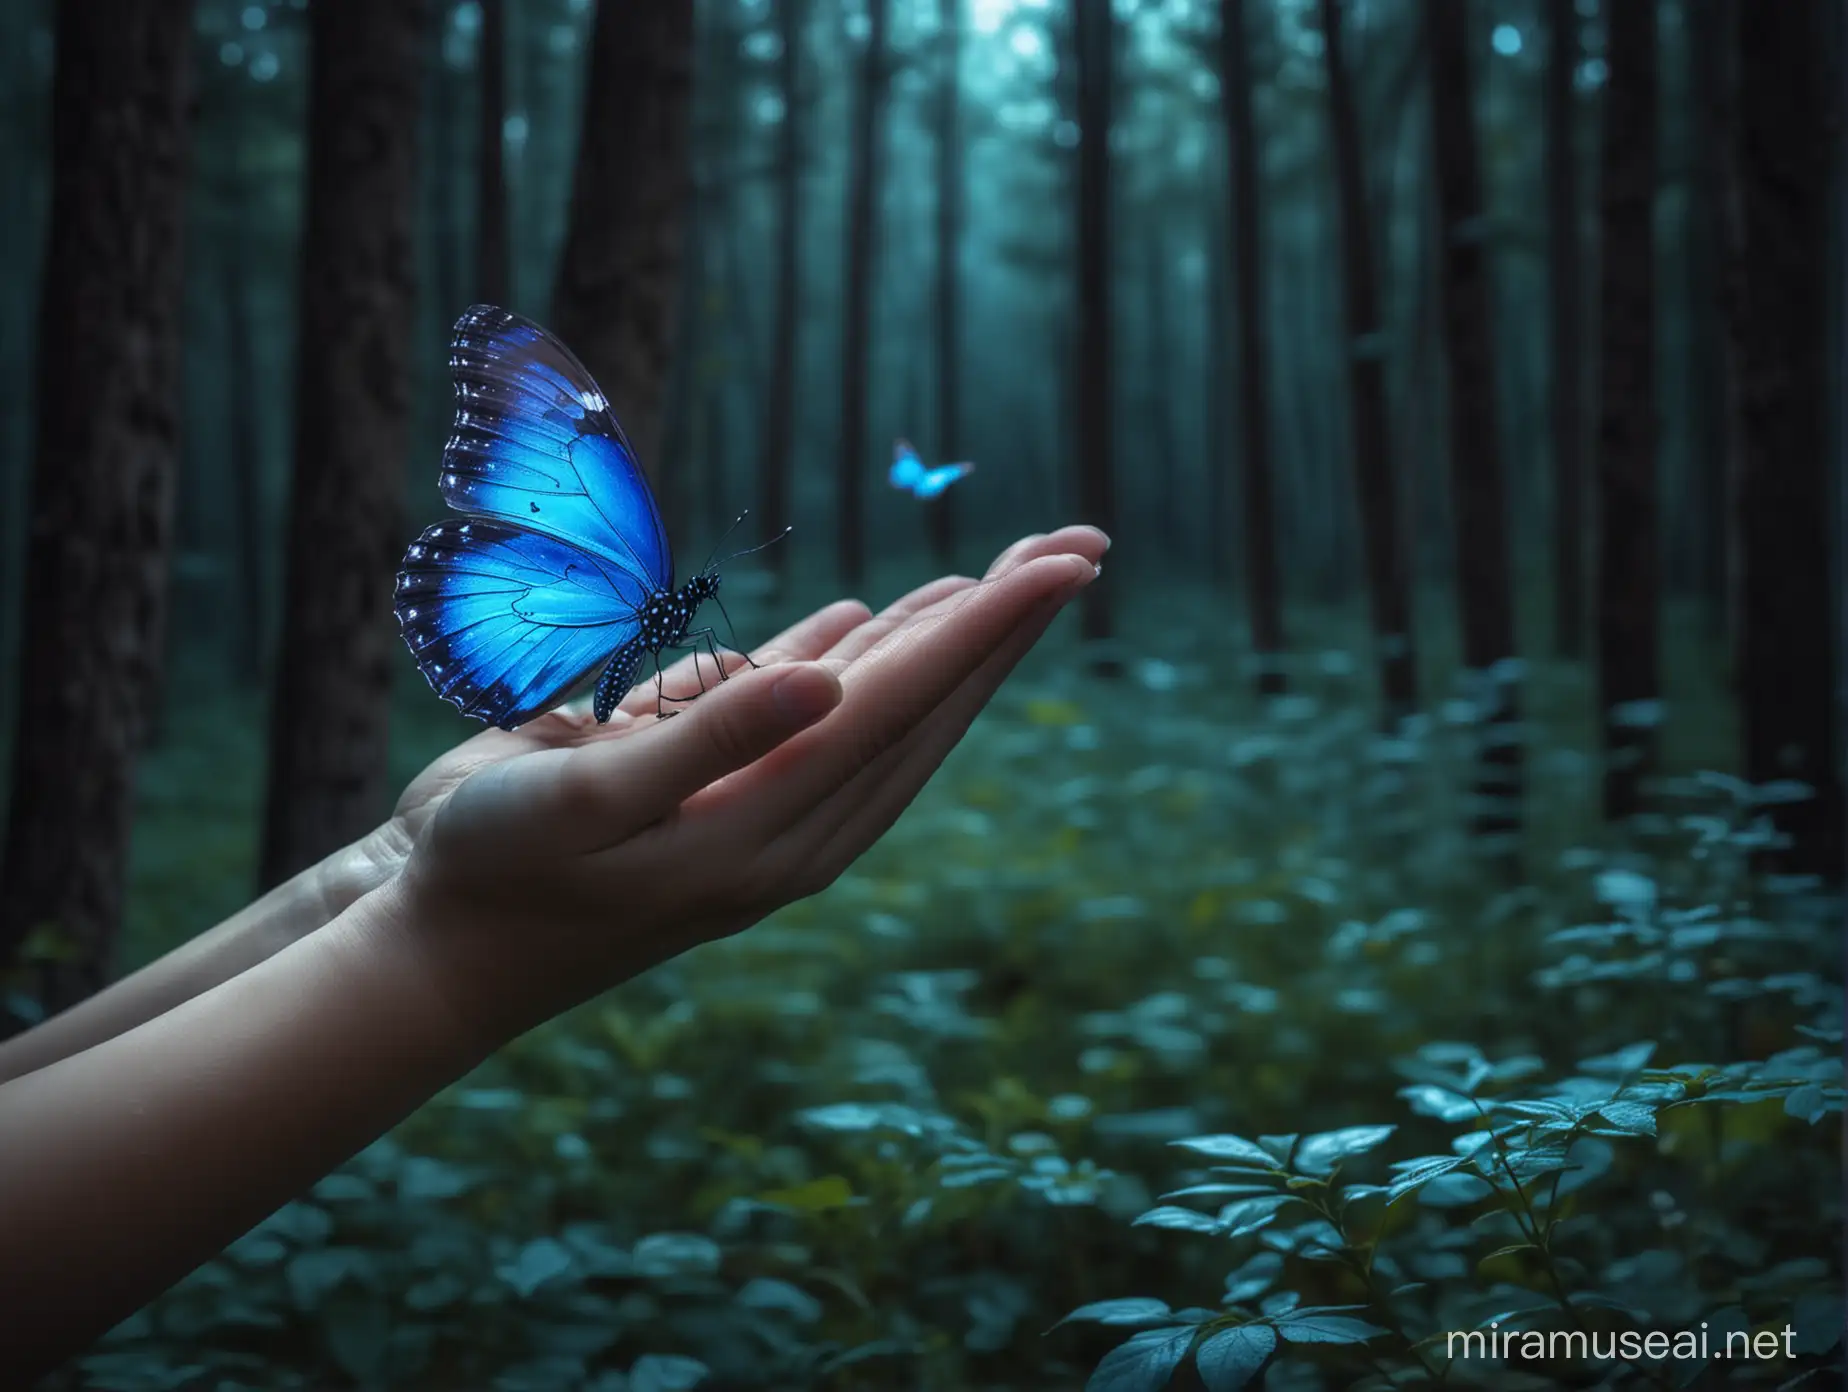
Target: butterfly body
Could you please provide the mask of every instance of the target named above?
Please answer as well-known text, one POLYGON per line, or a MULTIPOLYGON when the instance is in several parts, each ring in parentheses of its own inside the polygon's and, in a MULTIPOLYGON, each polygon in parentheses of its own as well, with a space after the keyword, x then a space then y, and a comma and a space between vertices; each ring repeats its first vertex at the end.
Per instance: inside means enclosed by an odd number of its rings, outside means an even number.
POLYGON ((920 499, 938 496, 953 483, 973 471, 973 463, 966 461, 926 468, 912 445, 901 438, 894 443, 894 461, 889 470, 888 479, 892 487, 909 492, 920 499))
POLYGON ((601 668, 592 699, 596 720, 605 721, 641 675, 643 662, 669 648, 703 644, 718 661, 712 630, 692 628, 699 606, 718 592, 719 576, 709 566, 676 588, 669 545, 656 503, 603 393, 562 343, 536 324, 493 306, 474 306, 456 324, 450 361, 457 399, 455 425, 444 452, 440 489, 445 502, 463 516, 433 524, 408 548, 397 580, 395 613, 418 667, 437 694, 470 716, 510 729, 553 707, 579 682, 601 668))

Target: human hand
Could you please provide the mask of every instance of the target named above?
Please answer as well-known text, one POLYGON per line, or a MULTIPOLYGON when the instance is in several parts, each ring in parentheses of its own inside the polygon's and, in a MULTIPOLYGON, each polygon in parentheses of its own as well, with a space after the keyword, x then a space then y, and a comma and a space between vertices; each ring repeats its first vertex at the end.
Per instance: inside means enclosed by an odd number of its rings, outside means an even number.
MULTIPOLYGON (((407 790, 389 826, 368 840, 399 859, 392 917, 465 1027, 505 1038, 695 944, 741 930, 780 906, 822 890, 892 824, 1062 605, 1091 580, 1108 541, 1092 528, 1071 528, 1009 547, 981 582, 952 577, 926 584, 874 618, 853 601, 830 606, 789 629, 755 656, 763 670, 739 672, 664 725, 653 718, 654 691, 635 691, 606 726, 566 707, 511 731, 486 730, 435 762, 407 790)), ((667 675, 687 681, 694 658, 667 675)))

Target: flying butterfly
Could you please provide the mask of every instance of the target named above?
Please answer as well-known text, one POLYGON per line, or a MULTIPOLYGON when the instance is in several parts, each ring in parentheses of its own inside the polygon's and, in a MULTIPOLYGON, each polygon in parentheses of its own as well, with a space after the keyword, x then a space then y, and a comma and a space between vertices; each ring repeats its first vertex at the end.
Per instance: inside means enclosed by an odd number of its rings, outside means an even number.
POLYGON ((966 461, 926 468, 915 449, 907 440, 899 439, 894 443, 894 461, 887 475, 892 486, 920 498, 931 498, 939 495, 954 482, 973 471, 974 463, 966 461))
POLYGON ((713 629, 691 627, 697 611, 721 586, 716 563, 710 562, 676 589, 670 547, 659 509, 607 399, 566 345, 538 324, 494 306, 475 305, 457 320, 449 353, 457 410, 443 458, 440 493, 459 515, 430 526, 408 547, 396 584, 394 610, 418 668, 438 695, 472 717, 509 730, 555 707, 571 689, 601 665, 592 697, 595 719, 605 723, 653 657, 659 713, 665 715, 662 692, 660 654, 668 648, 708 651, 725 677, 713 629))

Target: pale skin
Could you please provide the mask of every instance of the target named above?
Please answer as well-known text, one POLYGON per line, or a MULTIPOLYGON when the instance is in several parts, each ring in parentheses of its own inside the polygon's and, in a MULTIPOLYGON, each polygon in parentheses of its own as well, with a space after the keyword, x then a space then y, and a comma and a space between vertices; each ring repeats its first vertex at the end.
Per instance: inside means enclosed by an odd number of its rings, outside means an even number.
MULTIPOLYGON (((631 694, 607 726, 565 709, 508 732, 487 729, 437 760, 409 786, 388 822, 159 961, 0 1048, 0 1365, 26 1381, 55 1368, 521 1033, 676 954, 745 929, 779 907, 824 889, 893 823, 1060 608, 1094 578, 1108 539, 1091 528, 1070 528, 1013 545, 980 582, 952 576, 924 586, 875 617, 854 600, 822 608, 753 654, 761 669, 738 672, 667 723, 656 721, 653 683, 631 694)), ((667 678, 692 683, 691 658, 667 678)))

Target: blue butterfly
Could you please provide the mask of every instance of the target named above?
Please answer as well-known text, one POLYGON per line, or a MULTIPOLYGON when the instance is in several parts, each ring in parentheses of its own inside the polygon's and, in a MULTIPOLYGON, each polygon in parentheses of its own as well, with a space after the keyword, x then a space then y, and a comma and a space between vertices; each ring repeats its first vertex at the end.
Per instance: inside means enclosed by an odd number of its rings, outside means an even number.
POLYGON ((721 580, 711 562, 676 590, 670 548, 660 512, 606 398, 566 345, 539 325, 494 306, 475 305, 455 325, 450 360, 458 407, 443 459, 440 490, 445 502, 462 515, 428 527, 408 549, 396 582, 395 613, 419 669, 439 696, 474 717, 509 730, 549 710, 601 663, 592 705, 597 722, 605 722, 639 677, 645 657, 653 655, 659 692, 661 650, 672 647, 709 650, 724 677, 712 629, 689 627, 702 602, 717 595, 721 580))
POLYGON ((973 471, 974 463, 964 461, 926 469, 913 446, 907 440, 899 439, 894 444, 894 461, 889 472, 889 481, 894 488, 909 492, 919 498, 930 498, 940 494, 958 479, 973 471))

